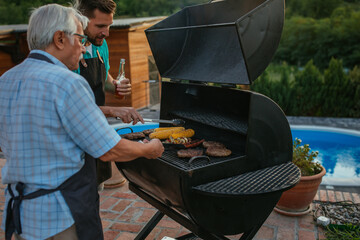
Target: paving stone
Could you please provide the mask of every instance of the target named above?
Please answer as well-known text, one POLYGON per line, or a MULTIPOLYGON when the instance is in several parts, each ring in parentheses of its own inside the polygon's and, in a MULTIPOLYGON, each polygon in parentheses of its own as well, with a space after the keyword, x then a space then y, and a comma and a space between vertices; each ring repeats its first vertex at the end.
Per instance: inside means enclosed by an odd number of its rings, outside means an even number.
POLYGON ((325 202, 328 201, 327 192, 326 190, 320 190, 320 200, 325 202))
POLYGON ((301 240, 316 240, 315 233, 313 231, 299 230, 298 233, 298 239, 301 240))
POLYGON ((134 224, 128 223, 116 222, 118 223, 114 223, 110 228, 110 229, 120 231, 124 231, 128 232, 137 233, 142 229, 143 225, 138 224, 134 224))
POLYGON ((181 225, 174 221, 170 219, 171 220, 163 219, 158 223, 159 228, 160 227, 169 228, 180 228, 181 226, 181 225))
POLYGON ((157 211, 158 210, 152 209, 143 209, 142 214, 138 219, 137 221, 140 222, 147 222, 154 216, 157 211))
POLYGON ((275 239, 278 240, 295 240, 295 233, 294 229, 285 228, 281 227, 278 227, 277 235, 275 239))
POLYGON ((298 225, 300 229, 305 229, 311 231, 315 230, 314 229, 314 227, 315 221, 314 223, 313 216, 310 214, 306 214, 308 215, 300 216, 298 219, 298 225))
POLYGON ((352 196, 351 198, 351 193, 347 192, 344 192, 343 194, 345 202, 346 201, 353 201, 352 196))
POLYGON ((268 218, 264 223, 270 226, 281 226, 284 228, 294 229, 295 228, 295 224, 296 218, 282 215, 273 211, 272 212, 268 218))
POLYGON ((255 237, 257 239, 274 239, 275 235, 275 232, 274 227, 271 226, 263 225, 258 232, 255 237))
POLYGON ((157 227, 153 229, 150 233, 145 239, 146 240, 153 240, 157 239, 156 240, 160 238, 156 237, 160 234, 161 230, 161 229, 157 227))
POLYGON ((131 208, 126 209, 126 211, 122 214, 121 215, 118 219, 120 221, 129 222, 133 221, 139 217, 138 215, 142 215, 141 214, 137 208, 129 207, 131 208))
MULTIPOLYGON (((131 240, 135 239, 136 235, 137 234, 126 232, 122 232, 117 239, 122 240, 131 240)), ((112 240, 114 239, 110 239, 108 240, 112 240)))
POLYGON ((338 191, 335 192, 336 200, 337 201, 344 201, 344 196, 343 198, 342 192, 338 191))
POLYGON ((137 199, 137 195, 133 193, 128 193, 118 192, 114 192, 116 193, 112 194, 112 197, 126 199, 137 199))
POLYGON ((354 203, 360 203, 360 195, 356 193, 352 193, 352 196, 354 200, 354 203))
POLYGON ((119 215, 119 213, 117 213, 107 210, 108 209, 104 210, 103 209, 101 210, 100 211, 100 216, 102 219, 115 220, 119 215))
POLYGON ((104 240, 111 240, 120 239, 117 237, 121 234, 119 232, 115 231, 108 230, 104 232, 104 240))
POLYGON ((103 209, 109 209, 109 210, 114 206, 120 201, 121 201, 121 200, 114 198, 109 198, 105 199, 100 205, 100 208, 103 209))
POLYGON ((118 201, 112 208, 113 211, 121 212, 125 210, 132 202, 133 201, 127 200, 118 200, 118 201))
POLYGON ((335 196, 335 192, 332 190, 328 190, 327 192, 328 198, 330 202, 336 202, 335 196))
POLYGON ((113 222, 109 221, 102 219, 102 226, 105 232, 105 229, 107 229, 113 224, 111 223, 113 222))
POLYGON ((155 208, 151 205, 144 201, 137 201, 136 203, 135 201, 134 207, 143 208, 150 208, 154 209, 155 208))
POLYGON ((324 230, 322 228, 318 228, 318 232, 319 240, 325 240, 326 238, 324 230))

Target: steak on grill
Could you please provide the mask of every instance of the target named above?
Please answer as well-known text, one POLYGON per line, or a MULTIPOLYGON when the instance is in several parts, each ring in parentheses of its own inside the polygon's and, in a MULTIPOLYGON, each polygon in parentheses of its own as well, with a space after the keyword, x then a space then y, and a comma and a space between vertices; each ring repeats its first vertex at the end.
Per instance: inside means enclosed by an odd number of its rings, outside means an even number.
POLYGON ((207 154, 205 155, 216 157, 225 157, 231 155, 232 151, 224 147, 211 146, 207 148, 205 153, 207 154))
POLYGON ((180 158, 190 158, 196 156, 202 156, 203 154, 203 150, 201 149, 182 149, 177 151, 177 156, 180 158))
POLYGON ((146 130, 141 131, 147 136, 154 132, 154 129, 148 129, 146 130))
POLYGON ((131 140, 143 138, 145 138, 145 134, 142 132, 134 132, 132 133, 122 134, 121 137, 124 138, 131 140))
POLYGON ((214 147, 218 147, 225 148, 225 145, 222 143, 214 141, 204 141, 203 143, 203 147, 205 148, 214 147))

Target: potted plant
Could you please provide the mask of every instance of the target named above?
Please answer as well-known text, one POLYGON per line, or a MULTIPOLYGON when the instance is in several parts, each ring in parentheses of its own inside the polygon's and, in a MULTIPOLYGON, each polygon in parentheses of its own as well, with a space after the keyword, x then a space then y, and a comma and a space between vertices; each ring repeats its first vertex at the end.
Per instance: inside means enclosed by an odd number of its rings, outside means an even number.
POLYGON ((315 161, 318 155, 318 151, 311 151, 309 144, 301 145, 301 139, 295 138, 293 145, 293 158, 292 162, 300 168, 301 174, 300 182, 294 187, 284 192, 281 197, 274 210, 282 214, 290 216, 297 216, 305 214, 311 211, 310 205, 316 194, 323 177, 326 173, 325 168, 315 161))

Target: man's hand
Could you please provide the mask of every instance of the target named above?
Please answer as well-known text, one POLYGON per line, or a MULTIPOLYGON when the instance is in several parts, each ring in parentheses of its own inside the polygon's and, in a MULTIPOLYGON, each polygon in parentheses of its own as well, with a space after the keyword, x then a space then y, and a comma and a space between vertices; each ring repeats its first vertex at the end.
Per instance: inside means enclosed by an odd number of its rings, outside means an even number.
POLYGON ((115 161, 124 162, 133 160, 140 157, 144 157, 148 159, 154 159, 160 157, 164 151, 164 147, 159 139, 153 139, 149 142, 145 143, 142 143, 125 139, 121 139, 115 146, 102 156, 98 157, 103 161, 115 161))
POLYGON ((99 106, 100 110, 103 112, 106 117, 116 117, 121 119, 124 123, 128 123, 133 122, 134 125, 139 122, 145 123, 141 115, 132 107, 121 107, 103 106, 99 106))
POLYGON ((130 80, 126 78, 122 80, 121 79, 120 84, 117 84, 117 83, 114 79, 113 83, 115 87, 115 91, 117 95, 122 96, 126 96, 131 94, 131 87, 130 80))
POLYGON ((139 122, 145 123, 141 115, 132 107, 113 107, 111 111, 114 118, 115 117, 119 117, 124 123, 128 123, 133 122, 133 126, 134 125, 139 122))
POLYGON ((158 139, 153 139, 149 142, 143 144, 147 144, 149 146, 149 150, 148 150, 147 154, 144 155, 145 158, 150 159, 154 159, 162 156, 162 154, 164 151, 164 147, 160 140, 158 139))

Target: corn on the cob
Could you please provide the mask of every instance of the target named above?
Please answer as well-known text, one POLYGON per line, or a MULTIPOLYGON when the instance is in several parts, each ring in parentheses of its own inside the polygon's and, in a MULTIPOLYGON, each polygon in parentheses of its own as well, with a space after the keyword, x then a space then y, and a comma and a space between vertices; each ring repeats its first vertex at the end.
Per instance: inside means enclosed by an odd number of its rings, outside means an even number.
POLYGON ((183 127, 163 127, 161 128, 156 128, 155 127, 154 132, 156 132, 167 130, 173 130, 180 129, 182 131, 186 129, 183 127))
POLYGON ((161 139, 165 139, 169 138, 171 134, 178 132, 183 131, 182 129, 178 128, 173 128, 175 129, 164 130, 156 132, 151 133, 149 136, 151 139, 156 138, 161 139))
POLYGON ((192 138, 190 137, 194 136, 195 132, 193 129, 186 129, 186 130, 178 132, 171 134, 171 136, 174 140, 181 137, 192 138))

